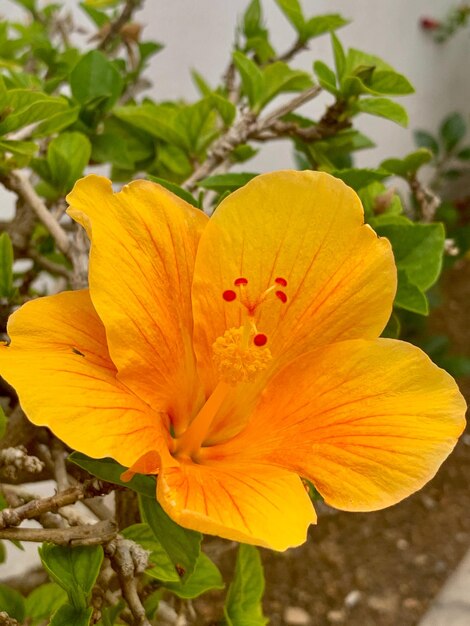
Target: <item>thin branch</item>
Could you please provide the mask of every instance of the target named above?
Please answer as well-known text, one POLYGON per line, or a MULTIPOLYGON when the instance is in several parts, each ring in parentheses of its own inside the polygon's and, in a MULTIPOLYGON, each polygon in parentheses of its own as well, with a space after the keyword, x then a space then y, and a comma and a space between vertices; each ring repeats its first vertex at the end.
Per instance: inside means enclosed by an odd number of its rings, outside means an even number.
POLYGON ((43 201, 34 189, 29 179, 21 172, 14 170, 4 176, 2 176, 0 180, 6 188, 15 193, 32 209, 39 219, 46 227, 54 239, 59 250, 65 254, 69 253, 71 245, 70 239, 67 234, 56 219, 52 215, 43 201))
POLYGON ((224 133, 214 144, 208 154, 206 159, 183 184, 184 189, 192 191, 197 187, 197 183, 227 162, 234 148, 250 139, 270 129, 277 121, 281 117, 296 109, 305 103, 315 98, 322 90, 320 86, 315 85, 279 107, 263 118, 258 119, 256 115, 250 110, 243 112, 237 122, 224 133))
POLYGON ((307 49, 306 42, 302 42, 301 40, 297 39, 290 48, 276 58, 275 61, 279 61, 286 62, 290 61, 297 53, 307 49))
POLYGON ((422 220, 427 223, 432 222, 435 216, 436 211, 441 203, 441 198, 428 187, 426 186, 415 176, 410 177, 408 182, 411 190, 420 210, 422 220))
POLYGON ((70 270, 66 267, 47 258, 43 256, 39 253, 33 248, 28 249, 28 256, 38 265, 48 272, 62 276, 67 279, 71 281, 71 274, 70 270))
POLYGON ((95 545, 107 543, 115 537, 117 532, 117 526, 111 519, 93 524, 89 524, 64 528, 8 528, 0 529, 0 539, 37 542, 51 542, 57 545, 69 546, 80 545, 95 545))
POLYGON ((110 23, 109 28, 100 43, 98 47, 99 50, 105 50, 120 32, 123 26, 131 20, 134 11, 138 9, 141 3, 141 0, 127 0, 121 13, 116 20, 110 23))

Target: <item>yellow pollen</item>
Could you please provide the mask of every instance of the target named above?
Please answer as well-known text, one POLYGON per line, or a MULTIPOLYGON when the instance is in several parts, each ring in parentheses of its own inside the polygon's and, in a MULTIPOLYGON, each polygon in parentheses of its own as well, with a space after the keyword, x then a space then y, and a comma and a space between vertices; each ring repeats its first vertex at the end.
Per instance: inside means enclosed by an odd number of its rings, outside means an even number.
POLYGON ((224 335, 216 339, 212 346, 214 362, 220 377, 223 381, 231 384, 235 384, 241 382, 249 382, 254 380, 259 372, 266 369, 272 357, 270 349, 264 346, 258 346, 253 343, 253 334, 251 337, 245 326, 238 328, 231 328, 225 331, 224 335))

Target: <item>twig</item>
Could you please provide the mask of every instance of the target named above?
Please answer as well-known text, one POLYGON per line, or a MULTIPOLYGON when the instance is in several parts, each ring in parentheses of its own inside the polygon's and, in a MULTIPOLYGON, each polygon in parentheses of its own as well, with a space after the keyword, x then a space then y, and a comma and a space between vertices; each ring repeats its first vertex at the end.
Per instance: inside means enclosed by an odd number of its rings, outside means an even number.
POLYGON ((21 626, 19 622, 15 619, 10 617, 7 612, 3 611, 0 611, 0 626, 21 626))
POLYGON ((105 548, 105 552, 111 562, 111 564, 118 577, 123 596, 126 601, 133 616, 135 626, 151 626, 146 616, 145 610, 137 590, 137 580, 136 575, 144 572, 148 564, 148 553, 139 545, 131 541, 119 537, 108 544, 105 548))
POLYGON ((192 191, 197 187, 197 183, 226 162, 234 148, 250 139, 270 129, 277 121, 281 117, 296 109, 300 106, 316 97, 322 90, 320 86, 315 85, 274 110, 265 117, 260 119, 250 110, 243 112, 237 122, 215 142, 208 154, 206 159, 183 184, 184 189, 192 191))
POLYGON ((420 209, 422 220, 427 223, 432 222, 434 218, 437 209, 441 203, 440 197, 429 188, 420 182, 416 175, 412 175, 408 181, 413 195, 420 209))
POLYGON ((99 50, 105 50, 108 46, 119 33, 124 25, 131 20, 134 11, 139 8, 142 0, 127 0, 123 9, 123 10, 116 20, 110 23, 109 28, 100 43, 98 47, 99 50))
POLYGON ((95 545, 107 543, 115 537, 117 532, 117 526, 111 519, 94 524, 90 524, 65 528, 51 528, 46 529, 40 528, 8 528, 0 529, 0 539, 4 539, 37 542, 51 542, 57 545, 69 546, 78 545, 95 545))
POLYGON ((288 62, 299 52, 307 49, 306 43, 301 41, 302 40, 297 39, 291 47, 282 54, 278 56, 275 60, 276 61, 288 62))
POLYGON ((43 256, 39 253, 33 248, 28 249, 28 255, 33 261, 39 265, 48 272, 62 276, 67 279, 71 281, 71 274, 70 270, 66 267, 47 258, 43 256))
POLYGON ((56 219, 52 215, 43 201, 34 189, 29 179, 21 172, 17 170, 13 170, 0 179, 6 188, 16 193, 26 204, 30 206, 39 219, 46 227, 54 239, 59 250, 65 254, 69 253, 71 245, 70 239, 67 234, 56 219))
POLYGON ((61 507, 69 505, 87 498, 108 493, 115 488, 114 486, 97 480, 87 481, 84 485, 74 487, 50 497, 32 500, 21 506, 14 508, 7 508, 0 511, 0 529, 13 526, 18 526, 23 520, 36 518, 46 512, 57 512, 61 507))

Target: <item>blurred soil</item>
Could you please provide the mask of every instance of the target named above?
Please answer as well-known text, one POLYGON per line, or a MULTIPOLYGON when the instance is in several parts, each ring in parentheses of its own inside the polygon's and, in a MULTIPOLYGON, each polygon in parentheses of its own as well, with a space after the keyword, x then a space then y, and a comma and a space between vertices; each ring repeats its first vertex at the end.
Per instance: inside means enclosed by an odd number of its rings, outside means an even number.
MULTIPOLYGON (((434 480, 419 492, 396 506, 375 513, 359 514, 337 512, 321 516, 317 526, 311 528, 309 541, 302 547, 280 554, 265 551, 263 555, 266 577, 265 610, 272 626, 328 626, 336 624, 351 626, 415 626, 445 581, 470 547, 470 435, 468 430, 434 480)), ((444 304, 432 319, 434 332, 449 334, 456 352, 470 354, 470 261, 448 272, 445 281, 444 304)), ((216 624, 209 607, 196 605, 202 615, 207 614, 206 624, 216 624)), ((460 381, 468 402, 470 398, 470 379, 460 381)), ((219 605, 218 598, 214 595, 212 609, 219 605)))

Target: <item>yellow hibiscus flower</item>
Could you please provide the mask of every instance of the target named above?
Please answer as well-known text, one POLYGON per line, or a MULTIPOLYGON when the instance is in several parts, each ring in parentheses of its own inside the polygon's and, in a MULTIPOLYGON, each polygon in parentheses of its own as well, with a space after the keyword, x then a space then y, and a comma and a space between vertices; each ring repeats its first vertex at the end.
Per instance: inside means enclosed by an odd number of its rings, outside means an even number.
POLYGON ((332 507, 353 511, 370 511, 394 504, 418 489, 433 476, 463 430, 465 403, 452 378, 417 348, 401 341, 378 339, 390 315, 396 287, 396 271, 390 244, 363 223, 363 211, 357 195, 340 181, 324 173, 284 171, 259 176, 224 200, 211 219, 157 184, 136 180, 114 194, 109 180, 93 175, 79 181, 68 197, 70 215, 85 227, 91 239, 89 291, 67 292, 29 302, 10 317, 8 330, 12 343, 0 351, 0 372, 17 389, 22 407, 35 424, 47 426, 68 445, 95 458, 110 456, 134 472, 157 474, 157 499, 169 515, 183 526, 235 540, 283 550, 303 542, 316 515, 300 477, 309 479, 332 507))

